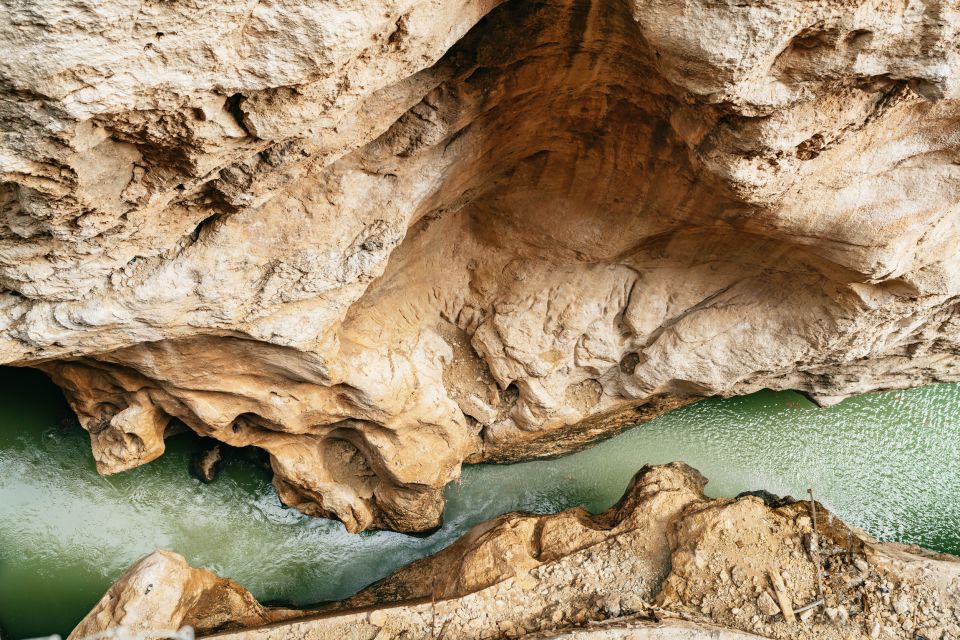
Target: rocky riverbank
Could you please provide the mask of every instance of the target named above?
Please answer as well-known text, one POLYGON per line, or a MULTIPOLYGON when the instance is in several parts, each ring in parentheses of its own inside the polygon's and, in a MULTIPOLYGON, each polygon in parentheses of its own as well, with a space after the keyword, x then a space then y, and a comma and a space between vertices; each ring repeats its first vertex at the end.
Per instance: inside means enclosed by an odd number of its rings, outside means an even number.
POLYGON ((232 598, 212 597, 226 588, 201 570, 185 570, 183 560, 159 553, 131 568, 70 637, 76 638, 119 624, 135 629, 176 628, 186 623, 224 640, 381 638, 484 638, 507 637, 552 638, 802 638, 832 640, 891 638, 941 640, 960 638, 960 559, 901 545, 879 543, 840 522, 819 504, 746 496, 734 499, 707 499, 702 491, 706 479, 687 465, 677 463, 641 469, 618 504, 595 516, 576 508, 554 515, 507 514, 477 526, 445 550, 412 564, 346 600, 299 612, 261 607, 231 584, 232 598), (172 566, 176 571, 150 573, 149 584, 168 586, 164 589, 146 589, 145 567, 172 566), (198 584, 195 571, 208 577, 198 584), (211 611, 210 601, 223 603, 211 611))

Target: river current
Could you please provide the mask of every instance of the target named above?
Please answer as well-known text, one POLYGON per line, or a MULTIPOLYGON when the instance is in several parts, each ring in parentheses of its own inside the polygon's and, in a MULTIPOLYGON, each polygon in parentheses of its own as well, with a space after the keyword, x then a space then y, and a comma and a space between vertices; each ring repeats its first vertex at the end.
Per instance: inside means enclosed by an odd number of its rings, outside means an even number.
POLYGON ((444 527, 426 538, 385 532, 352 535, 336 522, 306 517, 279 504, 267 471, 250 456, 229 456, 216 482, 206 486, 187 474, 189 457, 203 445, 192 433, 170 438, 166 455, 149 465, 111 477, 96 475, 86 433, 77 426, 58 391, 40 373, 0 368, 0 625, 12 639, 68 632, 131 562, 159 547, 183 553, 190 562, 236 580, 262 600, 305 605, 345 597, 403 565, 445 547, 475 523, 508 511, 552 512, 579 504, 598 512, 618 500, 631 476, 644 464, 684 460, 708 476, 707 494, 727 497, 752 488, 803 497, 808 487, 842 518, 881 539, 913 543, 960 555, 960 385, 935 385, 907 391, 866 395, 820 410, 797 393, 764 391, 747 397, 703 400, 579 453, 548 461, 466 467, 460 481, 448 486, 444 527))

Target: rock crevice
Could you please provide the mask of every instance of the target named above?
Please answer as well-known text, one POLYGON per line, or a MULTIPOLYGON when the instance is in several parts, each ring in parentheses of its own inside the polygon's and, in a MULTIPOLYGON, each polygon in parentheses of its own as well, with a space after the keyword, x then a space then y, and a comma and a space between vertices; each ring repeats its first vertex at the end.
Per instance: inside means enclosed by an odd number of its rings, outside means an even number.
POLYGON ((376 527, 426 531, 440 522, 443 485, 457 477, 462 461, 507 460, 562 453, 697 397, 793 387, 827 405, 853 393, 960 379, 958 327, 960 203, 960 15, 954 3, 770 2, 751 3, 654 0, 424 1, 308 5, 301 2, 146 3, 47 0, 37 3, 6 2, 9 18, 0 30, 0 332, 0 362, 43 368, 62 387, 90 433, 99 470, 108 474, 148 462, 163 452, 163 436, 182 425, 232 445, 268 450, 282 498, 308 513, 338 517, 353 531, 376 527))

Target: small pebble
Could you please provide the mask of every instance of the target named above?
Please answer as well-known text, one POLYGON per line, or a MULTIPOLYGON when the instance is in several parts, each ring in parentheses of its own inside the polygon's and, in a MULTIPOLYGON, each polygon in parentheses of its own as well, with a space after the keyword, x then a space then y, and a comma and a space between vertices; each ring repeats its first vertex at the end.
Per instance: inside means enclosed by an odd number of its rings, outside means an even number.
POLYGON ((893 602, 893 608, 895 612, 899 615, 903 615, 907 614, 910 610, 910 605, 909 601, 905 595, 902 595, 893 602))

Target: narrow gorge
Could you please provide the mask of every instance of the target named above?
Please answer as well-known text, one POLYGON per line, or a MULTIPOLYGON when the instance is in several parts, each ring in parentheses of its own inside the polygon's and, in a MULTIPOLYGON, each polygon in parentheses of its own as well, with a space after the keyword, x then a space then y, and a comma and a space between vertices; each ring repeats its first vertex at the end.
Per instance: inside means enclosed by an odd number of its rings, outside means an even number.
MULTIPOLYGON (((302 608, 263 607, 241 586, 189 565, 176 548, 150 554, 122 577, 73 635, 78 639, 117 625, 205 632, 278 623, 253 637, 328 637, 284 619, 311 615, 335 637, 439 637, 439 627, 424 631, 421 607, 442 608, 447 637, 754 637, 892 637, 960 638, 955 559, 892 543, 920 543, 954 554, 960 498, 939 492, 960 469, 953 391, 960 369, 960 5, 944 0, 0 0, 0 362, 12 388, 40 370, 61 390, 71 410, 57 417, 66 433, 86 430, 98 479, 146 478, 168 447, 202 436, 207 455, 261 461, 289 518, 341 522, 347 536, 444 536, 443 543, 388 562, 394 578, 357 571, 341 599, 383 577, 351 600, 302 608), (941 514, 940 534, 920 539, 905 525, 873 528, 865 513, 843 510, 850 529, 789 487, 736 487, 793 492, 799 502, 704 493, 688 439, 662 467, 653 437, 629 451, 636 478, 618 506, 557 499, 536 515, 500 515, 530 506, 510 503, 452 531, 445 508, 450 491, 474 469, 568 455, 636 427, 621 439, 714 401, 781 391, 862 423, 829 422, 851 452, 891 449, 918 469, 936 465, 945 475, 897 485, 920 512, 941 514), (876 420, 842 409, 845 398, 937 384, 925 417, 876 420), (747 615, 781 571, 799 606, 823 599, 804 620, 790 624, 784 602, 747 615), (732 578, 729 523, 753 551, 750 575, 732 578), (391 621, 371 632, 347 608, 359 603, 391 621), (453 581, 426 591, 417 571, 438 572, 453 581), (906 442, 940 441, 936 459, 906 442), (516 603, 514 617, 496 614, 499 601, 516 603), (609 569, 633 564, 638 575, 620 577, 609 569), (803 521, 820 510, 822 530, 803 521)), ((30 473, 55 476, 66 461, 15 472, 42 448, 12 396, 0 410, 4 500, 27 513, 30 473)), ((837 468, 808 466, 808 486, 829 486, 850 465, 867 464, 881 478, 897 457, 857 460, 807 441, 837 468)), ((767 423, 750 437, 773 443, 763 465, 797 455, 789 424, 767 423)), ((733 447, 716 442, 717 472, 737 473, 733 447)), ((0 583, 24 572, 10 550, 0 563, 0 583)), ((47 498, 60 490, 49 477, 35 489, 47 498)))

